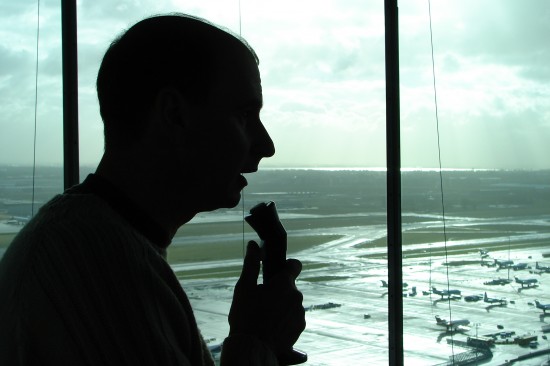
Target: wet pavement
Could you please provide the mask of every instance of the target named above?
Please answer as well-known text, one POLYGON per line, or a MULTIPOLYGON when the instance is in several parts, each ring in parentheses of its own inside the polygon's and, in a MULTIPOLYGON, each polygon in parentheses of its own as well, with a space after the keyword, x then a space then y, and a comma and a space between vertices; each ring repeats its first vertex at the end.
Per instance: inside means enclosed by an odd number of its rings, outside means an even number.
MULTIPOLYGON (((497 339, 504 341, 500 333, 514 332, 509 344, 492 347, 493 357, 477 364, 490 365, 501 365, 522 355, 550 347, 542 337, 541 326, 550 324, 550 310, 547 317, 533 305, 537 298, 543 303, 550 303, 550 273, 531 274, 528 269, 517 271, 481 266, 479 249, 482 242, 471 241, 471 250, 447 259, 457 265, 445 266, 445 256, 430 256, 431 245, 419 246, 418 250, 425 250, 425 256, 403 260, 403 281, 408 285, 404 290, 404 344, 406 365, 433 365, 446 364, 450 357, 472 350, 461 346, 469 337, 497 334, 497 339), (537 286, 522 289, 520 284, 514 282, 504 285, 484 285, 490 279, 510 277, 513 282, 514 274, 520 278, 537 278, 537 286), (447 320, 467 319, 470 323, 450 333, 435 321, 436 314, 447 320), (512 344, 514 337, 534 334, 538 339, 538 345, 533 348, 512 344), (462 295, 451 300, 433 293, 427 294, 432 285, 439 289, 460 289, 462 295), (486 293, 490 298, 505 299, 506 305, 476 301, 465 301, 464 296, 486 293)), ((339 228, 337 233, 345 237, 301 252, 295 256, 313 265, 301 274, 298 285, 304 294, 304 306, 310 310, 306 312, 307 327, 296 346, 309 354, 308 365, 388 365, 387 288, 383 287, 381 280, 388 279, 385 259, 366 259, 365 254, 378 253, 386 248, 356 248, 357 244, 385 235, 385 225, 380 226, 339 228)), ((228 332, 227 315, 236 278, 181 281, 190 296, 204 336, 213 344, 220 343, 228 332)), ((540 248, 525 248, 490 252, 491 258, 506 258, 534 266, 536 261, 544 262, 540 248)), ((514 363, 522 365, 541 365, 549 356, 542 356, 514 363)), ((213 267, 236 265, 238 261, 209 263, 213 267)), ((316 229, 311 234, 322 234, 324 230, 316 229)))

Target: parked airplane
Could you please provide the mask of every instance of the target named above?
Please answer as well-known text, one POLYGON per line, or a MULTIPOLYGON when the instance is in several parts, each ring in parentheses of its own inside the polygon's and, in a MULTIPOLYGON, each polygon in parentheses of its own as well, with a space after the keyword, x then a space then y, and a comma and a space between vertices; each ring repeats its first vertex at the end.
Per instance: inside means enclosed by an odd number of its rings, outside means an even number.
POLYGON ((527 263, 519 263, 514 265, 511 267, 514 271, 521 270, 529 268, 528 267, 527 263))
POLYGON ((467 302, 476 302, 482 299, 483 299, 483 295, 468 295, 464 297, 464 300, 467 302))
POLYGON ((467 319, 461 319, 448 321, 444 319, 441 319, 437 314, 435 317, 437 325, 445 326, 448 332, 450 329, 451 331, 456 330, 460 327, 469 325, 470 321, 467 319))
POLYGON ((501 305, 505 305, 507 304, 507 300, 503 298, 499 299, 495 298, 490 298, 488 297, 486 291, 484 294, 484 302, 492 304, 496 304, 497 303, 501 305))
POLYGON ((515 282, 521 284, 521 285, 523 289, 526 284, 527 288, 528 288, 532 286, 535 286, 538 281, 538 280, 533 278, 525 279, 520 279, 517 277, 513 277, 515 278, 515 282))
POLYGON ((513 281, 508 279, 504 279, 498 278, 500 279, 495 279, 488 281, 484 282, 484 285, 504 285, 508 284, 513 281))
POLYGON ((536 270, 538 270, 548 273, 550 273, 550 266, 542 266, 538 264, 540 263, 536 262, 536 270))
POLYGON ((512 260, 502 260, 494 259, 494 263, 500 268, 511 268, 514 263, 512 260))
POLYGON ((432 287, 432 292, 441 296, 441 298, 446 297, 450 297, 454 295, 461 296, 461 291, 459 290, 454 289, 450 290, 437 290, 436 287, 432 287))
POLYGON ((23 217, 25 216, 12 216, 7 222, 7 224, 16 225, 24 225, 31 220, 29 216, 23 217))
MULTIPOLYGON (((383 280, 379 280, 381 281, 381 287, 383 287, 387 288, 388 286, 388 285, 387 281, 383 280)), ((408 287, 408 284, 407 283, 403 283, 402 286, 402 287, 406 288, 404 287, 408 287)))
POLYGON ((550 304, 542 304, 537 300, 535 300, 536 307, 543 310, 544 313, 546 313, 546 310, 550 310, 550 304))
POLYGON ((489 260, 484 260, 483 256, 480 263, 482 265, 480 266, 492 267, 496 267, 496 263, 493 262, 489 260))

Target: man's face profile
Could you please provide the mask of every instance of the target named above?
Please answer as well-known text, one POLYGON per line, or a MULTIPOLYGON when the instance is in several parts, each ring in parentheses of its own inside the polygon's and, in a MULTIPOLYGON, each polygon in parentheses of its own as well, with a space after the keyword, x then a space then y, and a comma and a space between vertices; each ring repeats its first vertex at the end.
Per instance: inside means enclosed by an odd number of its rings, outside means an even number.
POLYGON ((202 204, 205 211, 225 207, 235 207, 240 199, 240 191, 248 184, 242 174, 256 171, 261 158, 274 155, 274 145, 260 119, 260 111, 263 102, 260 75, 257 65, 250 56, 241 52, 229 57, 229 61, 220 66, 216 74, 216 81, 204 105, 199 107, 192 124, 191 135, 186 139, 191 145, 192 154, 196 164, 193 168, 193 179, 200 181, 200 194, 203 200, 202 204))

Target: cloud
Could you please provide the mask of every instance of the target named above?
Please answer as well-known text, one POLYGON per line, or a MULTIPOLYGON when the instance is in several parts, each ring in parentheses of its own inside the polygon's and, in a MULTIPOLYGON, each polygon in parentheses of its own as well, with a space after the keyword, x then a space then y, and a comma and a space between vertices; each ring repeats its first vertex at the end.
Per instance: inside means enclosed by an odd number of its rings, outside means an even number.
MULTIPOLYGON (((385 165, 385 92, 383 3, 354 0, 278 1, 241 0, 242 17, 239 21, 238 1, 213 0, 206 2, 200 0, 126 1, 78 1, 79 85, 81 144, 81 162, 95 164, 103 151, 102 129, 95 92, 95 80, 102 55, 114 37, 140 19, 152 14, 179 11, 201 16, 243 35, 259 53, 265 104, 262 117, 277 143, 277 154, 268 164, 385 165)), ((431 2, 438 109, 448 167, 529 165, 549 168, 548 163, 528 156, 548 153, 543 136, 550 136, 550 44, 545 40, 550 31, 550 4, 544 0, 532 0, 528 5, 514 0, 493 0, 481 2, 475 0, 445 1, 431 2), (510 155, 510 143, 519 148, 515 158, 510 155)), ((28 0, 0 3, 0 128, 0 162, 28 163, 28 138, 32 135, 34 115, 36 44, 36 3, 28 0)), ((399 5, 400 23, 400 61, 403 162, 412 166, 434 166, 434 135, 435 112, 429 23, 427 3, 402 1, 399 5)), ((60 163, 61 83, 60 13, 59 2, 45 1, 41 4, 38 95, 39 146, 55 152, 44 154, 43 160, 60 163)))

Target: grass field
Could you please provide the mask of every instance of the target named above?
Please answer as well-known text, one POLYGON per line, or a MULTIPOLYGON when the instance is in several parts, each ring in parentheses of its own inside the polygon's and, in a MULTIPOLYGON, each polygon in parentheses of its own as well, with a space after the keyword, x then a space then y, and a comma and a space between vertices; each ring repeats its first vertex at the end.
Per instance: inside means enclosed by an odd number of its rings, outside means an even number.
MULTIPOLYGON (((214 270, 212 268, 198 269, 186 269, 176 270, 176 274, 179 280, 184 280, 199 279, 222 278, 230 278, 237 277, 241 274, 242 266, 240 265, 233 266, 224 266, 218 269, 214 270)), ((328 267, 328 264, 323 264, 305 261, 302 261, 302 272, 306 272, 311 269, 318 269, 328 267)))
MULTIPOLYGON (((466 244, 452 245, 446 249, 440 245, 428 248, 413 248, 411 245, 435 243, 466 240, 489 239, 482 247, 491 251, 539 247, 543 250, 549 247, 548 240, 512 240, 508 243, 498 240, 491 242, 491 238, 513 237, 518 234, 550 232, 548 225, 523 225, 508 223, 502 225, 479 222, 475 225, 463 226, 447 226, 445 239, 442 227, 430 227, 404 231, 402 235, 403 249, 403 258, 418 258, 431 256, 454 255, 469 253, 476 253, 480 249, 479 245, 466 244)), ((171 265, 213 261, 243 259, 243 241, 239 240, 218 242, 214 240, 208 240, 209 235, 231 235, 240 234, 243 229, 242 222, 196 223, 186 225, 175 234, 177 238, 189 238, 187 243, 171 245, 168 250, 168 260, 171 265), (193 242, 194 237, 206 238, 207 241, 193 242)), ((285 228, 289 231, 324 228, 328 232, 333 228, 367 225, 385 223, 384 215, 369 215, 305 218, 285 220, 285 228)), ((341 238, 341 235, 289 235, 288 255, 341 238)), ((240 266, 228 266, 215 272, 211 269, 178 271, 178 276, 188 278, 204 278, 237 276, 240 272, 240 266)), ((386 247, 387 243, 386 236, 382 238, 356 245, 360 248, 386 247)), ((6 248, 15 236, 15 233, 0 234, 0 248, 6 248)), ((383 252, 363 256, 369 259, 384 259, 387 255, 383 252)), ((252 231, 249 227, 244 226, 248 234, 252 231)), ((305 262, 304 267, 315 265, 305 262)), ((461 265, 450 261, 448 265, 461 265)))
MULTIPOLYGON (((408 230, 402 233, 403 253, 403 258, 418 258, 430 256, 455 255, 470 253, 477 253, 482 248, 491 251, 498 251, 510 249, 535 248, 539 247, 542 249, 549 248, 548 239, 516 240, 509 242, 496 241, 484 243, 482 247, 478 245, 467 244, 453 245, 446 249, 440 246, 427 249, 407 249, 407 246, 417 244, 441 243, 445 241, 445 236, 443 235, 442 228, 429 228, 425 229, 408 230)), ((528 233, 550 231, 550 228, 539 225, 476 225, 465 227, 452 227, 447 229, 446 241, 455 241, 497 238, 508 236, 512 238, 518 233, 528 233)), ((388 244, 385 237, 366 243, 360 245, 363 247, 384 247, 388 244)), ((367 258, 378 259, 385 258, 387 254, 373 254, 364 257, 367 258)))
MULTIPOLYGON (((168 260, 170 264, 193 263, 207 261, 222 260, 239 259, 243 258, 243 247, 242 242, 236 241, 234 242, 222 242, 192 243, 179 246, 173 246, 168 248, 168 260)), ((340 238, 342 236, 336 235, 317 235, 313 236, 290 236, 288 239, 289 243, 288 248, 288 255, 292 257, 292 254, 302 250, 340 238)))
POLYGON ((17 234, 13 233, 9 233, 7 234, 4 233, 0 234, 0 248, 6 248, 11 242, 15 236, 17 234))

